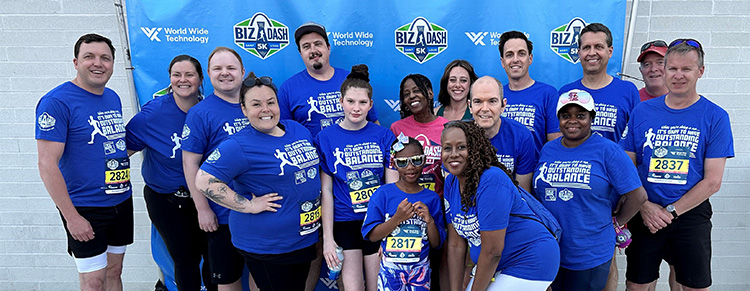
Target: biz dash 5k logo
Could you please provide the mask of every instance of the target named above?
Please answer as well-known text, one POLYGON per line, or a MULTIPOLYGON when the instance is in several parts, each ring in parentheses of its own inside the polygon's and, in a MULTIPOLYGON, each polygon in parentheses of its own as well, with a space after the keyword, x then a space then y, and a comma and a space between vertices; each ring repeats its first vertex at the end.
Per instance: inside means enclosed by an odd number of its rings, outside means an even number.
POLYGON ((556 28, 550 32, 550 48, 559 56, 573 64, 577 64, 579 61, 579 53, 578 55, 579 47, 578 40, 581 30, 587 25, 583 19, 576 17, 568 23, 556 28))
POLYGON ((281 22, 271 19, 262 12, 258 12, 251 17, 238 23, 233 27, 235 44, 244 50, 262 59, 266 59, 289 45, 289 28, 281 22))
POLYGON ((448 31, 442 27, 434 23, 430 23, 425 17, 417 17, 411 22, 400 27, 395 30, 395 47, 402 53, 411 59, 422 64, 446 50, 448 46, 448 31))

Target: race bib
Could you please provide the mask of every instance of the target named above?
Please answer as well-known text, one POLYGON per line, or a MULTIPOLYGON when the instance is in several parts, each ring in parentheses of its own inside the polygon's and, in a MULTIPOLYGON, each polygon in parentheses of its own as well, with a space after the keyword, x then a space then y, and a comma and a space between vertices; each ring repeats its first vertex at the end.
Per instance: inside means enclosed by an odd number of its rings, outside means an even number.
POLYGON ((129 160, 128 156, 123 158, 119 158, 107 159, 105 167, 105 185, 104 189, 106 194, 119 194, 127 192, 130 188, 131 185, 130 180, 130 173, 129 160))
POLYGON ((300 206, 300 225, 299 232, 301 236, 303 236, 315 232, 321 225, 321 208, 320 195, 316 199, 308 201, 304 201, 300 206))
POLYGON ((690 160, 689 161, 690 151, 688 147, 667 146, 663 147, 659 147, 653 150, 649 165, 648 182, 657 183, 683 185, 687 184, 687 178, 690 160))
POLYGON ((352 207, 355 213, 359 213, 366 212, 371 196, 380 186, 380 179, 375 175, 371 175, 367 176, 364 176, 360 178, 352 178, 347 182, 352 203, 352 207))
POLYGON ((422 247, 422 232, 420 226, 412 224, 403 224, 396 227, 386 238, 386 245, 383 253, 386 261, 398 263, 411 263, 419 261, 422 247))
POLYGON ((419 185, 423 187, 432 191, 435 191, 435 185, 436 177, 435 175, 430 173, 431 174, 421 174, 418 181, 419 185))

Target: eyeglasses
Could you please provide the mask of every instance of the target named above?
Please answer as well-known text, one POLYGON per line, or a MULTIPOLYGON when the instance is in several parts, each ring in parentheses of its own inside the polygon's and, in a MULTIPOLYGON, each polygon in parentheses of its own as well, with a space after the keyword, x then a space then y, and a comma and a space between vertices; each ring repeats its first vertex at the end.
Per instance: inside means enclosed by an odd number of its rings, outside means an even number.
POLYGON ((703 51, 702 46, 697 40, 691 39, 677 39, 673 41, 669 44, 670 48, 674 46, 679 45, 683 43, 687 44, 687 45, 698 49, 702 52, 703 51))
POLYGON ((418 155, 416 156, 407 157, 399 158, 394 158, 394 161, 397 168, 404 168, 408 166, 408 163, 410 163, 416 167, 418 167, 424 165, 425 161, 425 155, 418 155))
POLYGON ((667 47, 667 45, 665 41, 661 40, 654 40, 656 41, 651 41, 646 43, 641 47, 640 52, 642 53, 653 46, 656 47, 667 47))

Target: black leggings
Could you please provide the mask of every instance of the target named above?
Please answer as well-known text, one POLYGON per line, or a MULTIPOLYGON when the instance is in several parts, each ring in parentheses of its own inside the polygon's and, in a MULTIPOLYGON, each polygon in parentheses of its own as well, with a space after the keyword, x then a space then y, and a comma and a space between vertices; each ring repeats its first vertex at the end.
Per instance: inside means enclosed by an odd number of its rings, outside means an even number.
POLYGON ((168 194, 158 193, 146 185, 143 193, 150 219, 163 239, 166 247, 174 263, 174 274, 176 283, 180 291, 191 290, 201 290, 201 274, 208 290, 216 290, 216 286, 211 284, 211 275, 208 260, 204 260, 202 271, 198 268, 202 257, 207 258, 207 250, 205 233, 199 227, 197 212, 192 199, 188 197, 183 198, 168 194))

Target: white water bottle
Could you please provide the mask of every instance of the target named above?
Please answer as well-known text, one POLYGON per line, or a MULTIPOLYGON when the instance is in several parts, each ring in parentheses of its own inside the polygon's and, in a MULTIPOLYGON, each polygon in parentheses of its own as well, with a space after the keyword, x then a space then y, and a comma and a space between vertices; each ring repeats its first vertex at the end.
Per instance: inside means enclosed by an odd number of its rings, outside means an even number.
POLYGON ((339 264, 330 269, 329 270, 328 279, 332 280, 336 280, 339 278, 344 259, 343 251, 343 247, 337 247, 336 250, 336 254, 340 262, 339 264))

